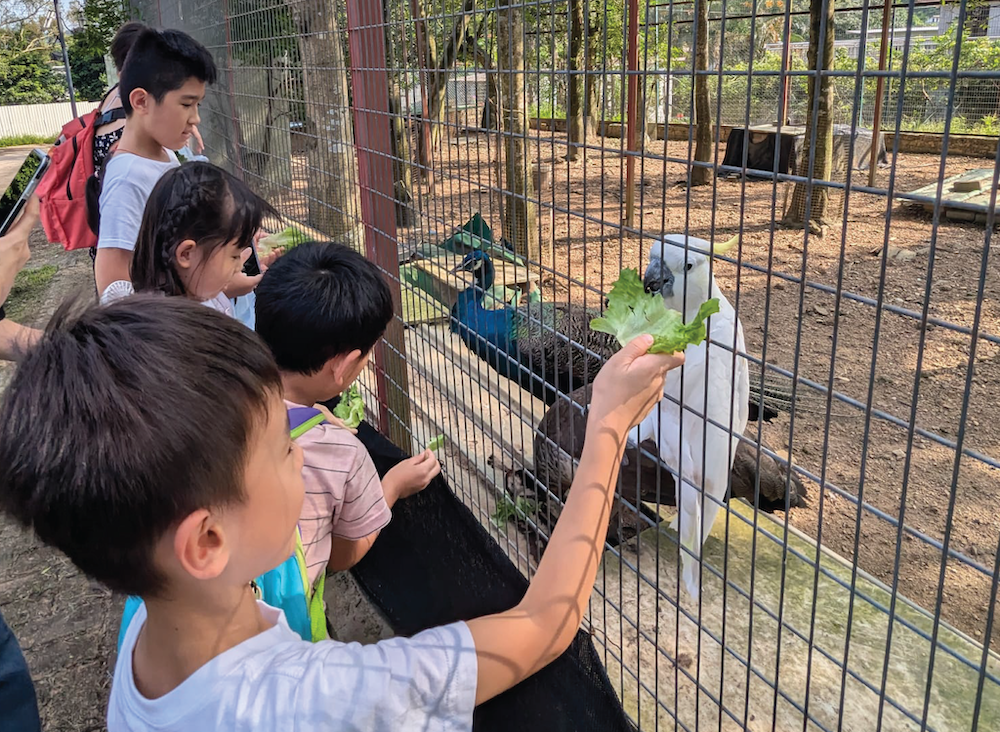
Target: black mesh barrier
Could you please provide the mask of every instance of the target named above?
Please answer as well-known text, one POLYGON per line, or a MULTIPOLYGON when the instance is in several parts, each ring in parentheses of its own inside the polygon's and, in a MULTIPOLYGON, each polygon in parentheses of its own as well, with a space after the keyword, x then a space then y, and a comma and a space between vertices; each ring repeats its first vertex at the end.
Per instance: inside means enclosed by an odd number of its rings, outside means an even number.
MULTIPOLYGON (((353 572, 364 592, 386 617, 395 633, 409 636, 427 628, 507 610, 518 603, 528 583, 468 509, 456 497, 441 476, 421 492, 395 505, 392 520, 353 572)), ((521 732, 595 731, 634 730, 617 699, 589 635, 581 630, 569 649, 548 667, 476 710, 474 728, 480 732, 517 730, 521 732)), ((380 476, 408 456, 366 423, 360 424, 358 436, 369 450, 380 476)))

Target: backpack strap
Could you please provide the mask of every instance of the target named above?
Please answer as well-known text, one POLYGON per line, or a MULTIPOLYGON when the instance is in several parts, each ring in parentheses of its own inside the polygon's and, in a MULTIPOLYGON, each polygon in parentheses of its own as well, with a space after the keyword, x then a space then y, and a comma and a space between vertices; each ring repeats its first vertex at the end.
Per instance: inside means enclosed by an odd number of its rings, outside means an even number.
POLYGON ((119 107, 105 112, 95 119, 93 126, 96 128, 121 120, 126 119, 127 115, 123 107, 119 107))
POLYGON ((326 422, 325 415, 319 410, 313 407, 293 407, 288 409, 288 417, 292 440, 296 439, 314 427, 326 422))
POLYGON ((294 556, 301 576, 302 586, 305 590, 306 608, 310 626, 311 638, 313 642, 329 638, 324 600, 326 571, 322 571, 314 586, 310 586, 303 545, 300 531, 296 527, 296 544, 294 556))
MULTIPOLYGON (((314 587, 310 585, 301 534, 297 527, 296 532, 296 544, 294 557, 296 561, 305 593, 306 607, 313 641, 328 639, 324 601, 325 579, 325 572, 321 573, 314 587)), ((313 407, 293 407, 288 410, 288 415, 291 438, 296 439, 314 427, 326 422, 326 417, 320 410, 313 407)))

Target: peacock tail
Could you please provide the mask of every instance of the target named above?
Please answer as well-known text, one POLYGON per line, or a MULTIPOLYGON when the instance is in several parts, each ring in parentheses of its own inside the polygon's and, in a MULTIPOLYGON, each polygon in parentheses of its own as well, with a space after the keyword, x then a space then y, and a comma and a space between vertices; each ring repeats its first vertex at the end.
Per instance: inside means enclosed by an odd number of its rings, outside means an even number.
POLYGON ((516 311, 514 338, 523 362, 544 365, 548 374, 568 374, 576 384, 586 384, 593 380, 603 364, 619 347, 613 335, 593 331, 590 327, 591 320, 600 315, 599 311, 574 304, 562 303, 536 302, 519 307, 516 311))

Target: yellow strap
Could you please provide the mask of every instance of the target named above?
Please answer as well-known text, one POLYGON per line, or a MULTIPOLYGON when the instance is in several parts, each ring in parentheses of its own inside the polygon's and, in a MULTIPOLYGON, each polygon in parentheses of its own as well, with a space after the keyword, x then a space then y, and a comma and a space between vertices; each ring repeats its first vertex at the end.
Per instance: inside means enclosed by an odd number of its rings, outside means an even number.
MULTIPOLYGON (((300 530, 296 526, 296 542, 295 555, 305 593, 307 612, 310 621, 312 642, 329 638, 327 627, 324 601, 325 579, 325 572, 322 572, 314 588, 310 584, 300 530)), ((290 431, 291 439, 295 440, 307 431, 320 424, 325 420, 324 414, 320 413, 290 431)))
POLYGON ((325 572, 321 574, 314 588, 310 585, 304 551, 300 533, 297 526, 296 531, 296 544, 295 555, 306 597, 307 611, 310 621, 312 641, 324 640, 328 638, 324 601, 325 577, 325 572))

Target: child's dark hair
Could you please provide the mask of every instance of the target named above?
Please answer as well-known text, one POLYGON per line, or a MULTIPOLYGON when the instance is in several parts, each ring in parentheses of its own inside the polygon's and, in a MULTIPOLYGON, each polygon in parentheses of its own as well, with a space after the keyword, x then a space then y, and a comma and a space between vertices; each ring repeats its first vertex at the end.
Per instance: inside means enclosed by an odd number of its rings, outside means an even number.
POLYGON ((129 95, 136 89, 142 88, 160 103, 167 93, 181 88, 191 78, 213 85, 217 76, 217 70, 214 60, 208 50, 186 33, 174 29, 158 30, 146 28, 134 40, 123 67, 119 84, 122 104, 127 114, 133 113, 129 95))
POLYGON ((0 508, 70 558, 82 571, 116 591, 145 597, 162 591, 164 579, 153 563, 154 546, 172 526, 198 508, 225 506, 243 500, 243 478, 250 442, 264 421, 269 400, 281 390, 279 375, 272 358, 258 338, 235 319, 184 298, 137 296, 103 307, 92 307, 75 316, 73 304, 61 306, 40 342, 27 353, 8 388, 0 410, 0 508), (87 389, 79 388, 78 375, 87 374, 87 389))
POLYGON ((110 52, 116 69, 120 75, 123 69, 128 54, 135 41, 142 32, 148 29, 146 25, 140 22, 134 21, 128 21, 119 28, 111 42, 110 48, 110 52))
POLYGON ((277 215, 271 206, 250 190, 248 186, 222 169, 212 164, 196 161, 171 169, 161 177, 151 192, 145 208, 131 265, 131 278, 136 292, 156 290, 172 296, 187 294, 174 265, 177 246, 185 240, 192 240, 209 256, 217 248, 235 240, 242 249, 251 245, 265 214, 277 215))
POLYGON ((268 269, 256 291, 256 330, 270 349, 280 369, 290 372, 309 374, 315 373, 331 358, 357 350, 367 353, 381 337, 393 316, 392 292, 377 266, 349 247, 333 243, 310 242, 301 244, 283 255, 268 269))

